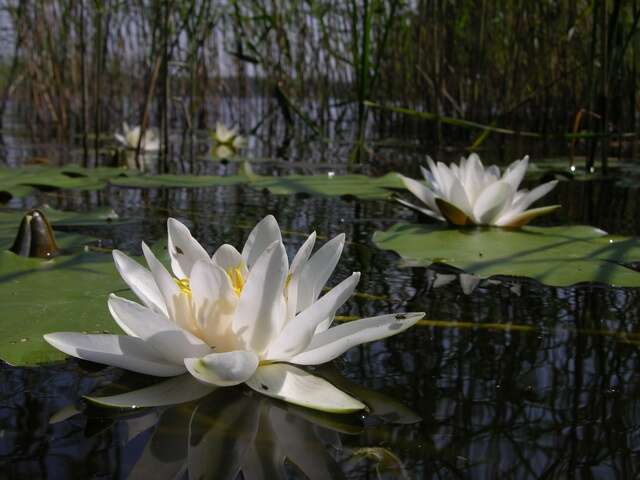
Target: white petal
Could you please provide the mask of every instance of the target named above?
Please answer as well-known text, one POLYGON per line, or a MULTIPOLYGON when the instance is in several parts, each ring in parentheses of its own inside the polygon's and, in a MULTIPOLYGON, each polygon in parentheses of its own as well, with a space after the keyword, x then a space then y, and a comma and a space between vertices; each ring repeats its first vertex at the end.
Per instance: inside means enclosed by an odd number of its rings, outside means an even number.
POLYGON ((491 225, 497 217, 509 206, 515 193, 511 186, 507 182, 499 181, 492 184, 483 191, 479 196, 474 206, 473 214, 475 223, 482 225, 491 225))
POLYGON ((142 389, 132 391, 122 394, 100 397, 85 396, 84 398, 94 404, 107 407, 124 408, 133 408, 154 407, 172 405, 193 401, 203 397, 214 391, 216 387, 209 385, 205 385, 197 381, 190 374, 184 374, 142 389))
POLYGON ((328 412, 339 413, 350 413, 367 408, 363 403, 341 391, 325 380, 290 365, 279 363, 260 366, 252 377, 246 382, 249 387, 263 394, 298 405, 328 412))
POLYGON ((329 325, 338 309, 350 298, 354 291, 360 278, 360 273, 356 272, 342 282, 309 307, 297 315, 294 319, 287 323, 270 347, 264 359, 284 361, 296 355, 307 348, 318 326, 323 322, 329 325))
MULTIPOLYGON (((445 220, 443 216, 439 213, 439 208, 437 213, 426 208, 420 207, 402 199, 396 197, 396 201, 401 204, 417 211, 426 215, 437 219, 443 221, 445 220)), ((437 208, 437 203, 436 206, 437 208)))
POLYGON ((112 251, 113 256, 116 267, 119 273, 127 285, 144 304, 155 311, 168 315, 167 309, 163 298, 156 284, 151 272, 123 253, 117 250, 112 251))
POLYGON ((451 184, 451 187, 447 199, 450 203, 454 205, 468 216, 471 216, 472 212, 472 208, 464 188, 462 184, 459 179, 454 179, 451 184))
POLYGON ((432 191, 421 183, 413 179, 399 174, 400 178, 408 190, 425 204, 429 209, 433 211, 437 211, 437 207, 435 201, 434 195, 432 191))
POLYGON ((209 255, 191 234, 189 230, 184 224, 173 218, 167 219, 168 237, 168 248, 171 260, 171 266, 175 276, 180 279, 190 278, 191 270, 194 264, 199 260, 209 260, 209 255))
POLYGON ((306 263, 310 256, 316 241, 316 233, 314 230, 300 248, 294 257, 290 267, 290 273, 293 275, 299 271, 306 263))
POLYGON ((529 156, 525 156, 523 159, 513 162, 507 169, 502 178, 502 181, 505 181, 511 185, 514 190, 517 190, 525 175, 528 167, 529 156))
POLYGON ((219 267, 211 262, 199 261, 193 266, 190 285, 192 294, 193 310, 197 323, 200 328, 203 339, 212 347, 219 350, 227 350, 236 349, 237 345, 233 342, 234 336, 230 331, 231 324, 237 303, 237 298, 230 283, 228 275, 219 267))
POLYGON ((78 358, 117 367, 144 374, 166 377, 178 375, 185 372, 185 365, 170 363, 149 345, 139 338, 117 335, 85 334, 70 332, 44 334, 44 338, 49 344, 68 355, 78 358))
POLYGON ((288 262, 285 249, 281 241, 274 241, 262 254, 256 261, 242 290, 233 320, 233 330, 244 343, 245 347, 260 354, 265 350, 272 339, 280 330, 286 317, 286 305, 284 301, 283 290, 288 270, 288 262))
POLYGON ((302 271, 298 288, 298 299, 296 309, 298 312, 307 308, 317 299, 326 283, 333 272, 339 260, 344 246, 345 238, 345 234, 340 234, 322 246, 309 260, 302 271))
POLYGON ((248 272, 244 259, 234 246, 227 244, 223 244, 217 249, 212 258, 213 262, 226 271, 229 271, 236 268, 240 268, 244 278, 248 272))
POLYGON ((250 233, 246 241, 242 251, 242 255, 248 268, 251 269, 253 265, 267 247, 275 241, 282 241, 281 233, 277 221, 273 215, 268 215, 257 224, 250 233))
POLYGON ((108 303, 109 310, 118 324, 127 334, 138 337, 147 342, 169 361, 179 364, 187 357, 199 357, 211 353, 211 348, 194 335, 178 326, 166 317, 136 303, 111 294, 108 303))
POLYGON ((230 386, 242 383, 249 379, 255 372, 258 367, 259 359, 255 353, 250 351, 233 351, 221 353, 213 353, 201 358, 188 358, 183 361, 189 372, 198 380, 204 383, 219 386, 230 386))
POLYGON ((148 265, 156 284, 164 299, 168 314, 168 317, 181 327, 191 331, 195 326, 195 322, 191 315, 189 299, 186 294, 182 293, 171 275, 164 266, 155 256, 149 247, 142 241, 142 250, 148 265))
POLYGON ((557 179, 538 186, 520 198, 518 202, 513 205, 514 209, 522 211, 528 208, 532 204, 550 192, 558 183, 557 179))
POLYGON ((115 133, 114 136, 116 140, 124 146, 128 146, 127 143, 127 142, 124 136, 118 133, 115 133))
POLYGON ((314 231, 307 239, 300 248, 296 254, 289 268, 289 276, 286 285, 286 290, 285 294, 287 303, 287 312, 286 321, 288 321, 294 317, 297 312, 297 307, 299 284, 302 271, 310 256, 314 246, 316 238, 316 232, 314 231))
POLYGON ((307 365, 315 365, 327 362, 337 357, 353 346, 382 339, 400 333, 413 325, 425 315, 421 313, 390 314, 348 322, 329 329, 322 333, 315 335, 307 349, 289 360, 292 363, 307 365))

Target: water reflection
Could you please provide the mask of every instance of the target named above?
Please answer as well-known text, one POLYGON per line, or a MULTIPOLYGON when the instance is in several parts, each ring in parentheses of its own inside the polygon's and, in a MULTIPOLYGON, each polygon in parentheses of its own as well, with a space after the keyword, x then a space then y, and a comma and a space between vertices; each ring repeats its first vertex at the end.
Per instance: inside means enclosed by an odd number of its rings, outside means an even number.
MULTIPOLYGON (((123 432, 122 447, 131 451, 142 450, 129 471, 124 474, 130 478, 145 478, 236 479, 240 473, 246 479, 308 478, 316 479, 349 477, 352 470, 373 468, 383 476, 385 471, 404 472, 402 461, 393 451, 393 446, 368 445, 359 447, 348 447, 343 444, 343 437, 362 437, 371 425, 367 426, 362 417, 351 415, 332 415, 270 399, 242 387, 218 389, 199 400, 158 410, 149 410, 138 414, 129 412, 113 415, 107 410, 89 410, 87 431, 91 431, 90 424, 104 424, 106 414, 112 430, 123 432)), ((355 387, 361 399, 369 403, 371 410, 368 422, 384 423, 390 432, 397 428, 418 423, 421 419, 407 408, 387 397, 360 387, 355 387)), ((159 391, 172 379, 149 388, 159 391)), ((329 378, 338 379, 340 375, 330 371, 329 378)), ((354 387, 347 380, 342 380, 341 385, 354 387)), ((188 375, 185 381, 196 383, 188 375)), ((182 386, 187 390, 193 390, 187 385, 182 386)))

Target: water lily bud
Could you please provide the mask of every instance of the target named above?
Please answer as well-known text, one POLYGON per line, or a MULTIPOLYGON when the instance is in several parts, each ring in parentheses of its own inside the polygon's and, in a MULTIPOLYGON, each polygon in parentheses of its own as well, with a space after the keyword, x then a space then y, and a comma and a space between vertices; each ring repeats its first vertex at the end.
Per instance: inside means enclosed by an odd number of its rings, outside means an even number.
POLYGON ((9 250, 21 256, 43 258, 51 258, 59 254, 60 250, 57 245, 51 225, 45 215, 39 210, 34 209, 26 213, 22 220, 16 237, 13 244, 9 250))

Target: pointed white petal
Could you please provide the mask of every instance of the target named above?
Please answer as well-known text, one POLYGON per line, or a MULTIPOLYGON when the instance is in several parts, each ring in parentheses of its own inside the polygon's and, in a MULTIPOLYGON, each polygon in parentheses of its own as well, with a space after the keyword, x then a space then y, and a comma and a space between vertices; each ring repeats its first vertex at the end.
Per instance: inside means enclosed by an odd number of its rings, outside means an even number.
POLYGON ((249 387, 263 394, 298 405, 328 412, 339 413, 350 413, 367 408, 363 403, 341 391, 322 378, 310 374, 298 368, 285 364, 279 363, 260 366, 252 377, 246 382, 249 387))
POLYGON ((168 314, 168 317, 181 327, 190 331, 195 328, 195 323, 191 313, 189 298, 179 288, 171 275, 164 266, 155 256, 149 247, 142 241, 142 250, 148 265, 156 284, 164 299, 168 314))
POLYGON ((298 288, 298 299, 296 309, 298 312, 307 308, 317 299, 326 283, 333 272, 339 260, 344 246, 345 238, 345 234, 340 234, 322 246, 309 260, 302 271, 298 288))
POLYGON ((85 334, 70 332, 44 334, 44 338, 49 344, 68 355, 78 358, 121 368, 140 373, 164 377, 178 375, 185 372, 185 366, 168 362, 154 349, 139 338, 117 335, 85 334))
POLYGON ((134 408, 155 407, 173 405, 193 401, 203 397, 214 391, 216 387, 203 384, 195 380, 191 374, 184 374, 142 389, 132 391, 122 394, 101 397, 85 396, 84 398, 90 402, 104 407, 125 408, 134 408))
POLYGON ((468 216, 472 216, 472 208, 464 188, 462 184, 459 179, 454 179, 451 184, 451 186, 448 197, 448 201, 468 216))
POLYGON ((119 273, 127 285, 144 304, 155 311, 163 314, 168 315, 167 309, 163 298, 155 282, 151 272, 123 253, 117 250, 112 251, 113 256, 116 267, 119 273))
POLYGON ((561 205, 552 205, 550 206, 540 207, 527 210, 518 214, 513 214, 509 213, 502 216, 495 225, 514 228, 520 227, 528 223, 535 218, 539 216, 548 214, 553 212, 561 207, 561 205))
POLYGON ((318 326, 324 321, 328 326, 333 319, 337 310, 350 298, 354 291, 360 278, 360 272, 355 272, 309 307, 297 315, 292 321, 288 322, 270 346, 264 359, 284 361, 306 349, 310 342, 318 326))
POLYGON ((184 224, 173 218, 167 219, 168 237, 168 248, 171 260, 171 266, 175 276, 180 279, 190 278, 192 266, 199 260, 210 260, 209 255, 199 243, 191 234, 189 230, 184 224))
POLYGON ((286 316, 286 306, 282 292, 288 271, 288 262, 285 249, 281 241, 277 240, 266 248, 251 269, 249 276, 240 296, 233 321, 233 330, 244 343, 245 348, 260 353, 264 352, 272 338, 280 331, 286 316))
POLYGON ((199 261, 193 266, 190 285, 191 285, 193 312, 201 332, 202 338, 215 349, 224 351, 238 348, 230 331, 232 319, 237 303, 237 298, 232 287, 228 276, 221 268, 209 261, 199 261))
POLYGON ((550 192, 557 185, 558 181, 557 180, 553 180, 538 186, 520 198, 516 205, 514 201, 513 207, 522 211, 528 208, 532 204, 550 192))
POLYGON ((512 187, 507 182, 499 181, 492 184, 483 191, 479 196, 475 204, 473 213, 475 223, 481 225, 491 225, 499 216, 507 208, 511 205, 512 199, 515 193, 512 187))
POLYGON ((115 133, 114 136, 116 140, 124 146, 128 146, 127 143, 127 142, 124 136, 118 133, 115 133))
POLYGON ((216 251, 212 257, 213 262, 226 271, 229 271, 236 268, 240 268, 244 276, 246 276, 247 270, 245 262, 242 256, 233 245, 226 244, 222 244, 216 251))
POLYGON ((392 336, 405 330, 413 325, 425 315, 420 313, 390 314, 348 322, 334 327, 314 336, 307 349, 289 360, 292 364, 313 365, 324 363, 332 360, 354 346, 392 336))
POLYGON ((221 353, 212 353, 201 358, 188 358, 184 359, 184 363, 189 372, 198 380, 204 383, 219 386, 230 386, 242 383, 249 379, 255 372, 258 367, 259 359, 255 353, 250 351, 232 351, 221 353))
POLYGON ((399 198, 396 198, 396 201, 401 204, 419 212, 437 219, 443 221, 445 220, 443 216, 439 213, 439 208, 437 213, 426 208, 421 207, 399 198))
POLYGON ((407 189, 427 206, 430 210, 435 211, 438 209, 435 203, 435 198, 433 192, 429 188, 425 186, 421 183, 413 179, 399 174, 399 176, 402 181, 407 189))
POLYGON ((178 326, 166 317, 136 303, 111 294, 108 303, 109 310, 117 323, 127 334, 141 338, 158 351, 166 360, 179 364, 185 357, 199 357, 211 353, 211 348, 194 335, 178 326))
POLYGON ((287 310, 286 321, 291 320, 297 312, 297 307, 299 284, 302 271, 310 256, 314 246, 316 238, 315 230, 307 239, 300 248, 296 254, 289 268, 289 275, 286 284, 286 291, 285 293, 287 305, 287 310))
POLYGON ((513 162, 507 169, 502 178, 502 180, 510 184, 514 190, 517 190, 525 175, 528 167, 529 157, 526 155, 523 159, 513 162))
POLYGON ((316 241, 316 233, 314 230, 300 248, 294 257, 290 267, 290 273, 293 275, 299 271, 306 263, 310 256, 316 241))
POLYGON ((432 173, 424 167, 420 165, 420 170, 423 176, 427 183, 427 186, 432 188, 434 183, 434 177, 432 173))
POLYGON ((242 251, 242 255, 248 268, 251 269, 253 265, 267 247, 275 241, 282 241, 280 229, 274 215, 267 215, 251 231, 246 241, 242 251))

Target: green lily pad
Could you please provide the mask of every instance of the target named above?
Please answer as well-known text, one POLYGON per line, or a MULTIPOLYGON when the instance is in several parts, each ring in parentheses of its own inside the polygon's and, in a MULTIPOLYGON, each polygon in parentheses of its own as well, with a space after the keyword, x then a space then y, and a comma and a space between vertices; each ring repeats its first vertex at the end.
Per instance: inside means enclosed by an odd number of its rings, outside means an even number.
MULTIPOLYGON (((70 212, 57 210, 45 205, 37 208, 43 212, 54 228, 59 227, 82 226, 94 226, 118 223, 123 223, 112 209, 106 208, 99 209, 86 213, 70 212)), ((21 211, 6 211, 0 213, 0 248, 5 249, 9 248, 15 237, 25 212, 21 211)), ((72 245, 78 245, 77 239, 84 239, 85 241, 94 240, 88 237, 80 235, 72 235, 56 232, 56 237, 63 248, 68 248, 72 245)))
POLYGON ((434 263, 444 263, 485 278, 497 275, 506 275, 530 277, 550 286, 567 286, 582 282, 596 282, 625 287, 640 287, 640 273, 624 265, 640 261, 640 240, 633 238, 609 235, 599 229, 588 226, 528 227, 517 230, 494 228, 453 229, 442 226, 419 225, 399 223, 384 231, 375 232, 373 240, 380 249, 396 251, 410 265, 428 266, 434 263))
POLYGON ((3 306, 4 315, 0 324, 0 359, 14 365, 31 365, 64 359, 65 355, 47 345, 42 338, 43 333, 59 331, 73 331, 95 333, 118 333, 118 327, 109 314, 106 303, 109 293, 120 290, 125 287, 116 270, 111 255, 103 253, 83 252, 72 255, 56 257, 50 260, 21 257, 7 251, 0 251, 0 302, 3 306))
POLYGON ((191 188, 234 185, 249 182, 248 178, 244 176, 204 176, 190 175, 168 174, 160 175, 144 175, 133 177, 124 177, 111 180, 111 184, 124 187, 143 188, 173 187, 178 188, 182 187, 187 188, 191 188))
POLYGON ((267 189, 273 194, 279 195, 302 194, 326 196, 352 196, 367 200, 376 199, 385 199, 390 197, 392 193, 391 189, 404 189, 404 185, 396 173, 390 173, 381 177, 370 177, 362 175, 294 175, 279 177, 257 177, 251 181, 251 187, 259 189, 267 189))
POLYGON ((125 176, 137 175, 138 172, 122 168, 110 167, 84 168, 74 164, 62 167, 40 166, 27 166, 19 168, 0 168, 0 192, 4 192, 13 197, 23 197, 32 193, 33 189, 62 189, 97 190, 105 187, 109 179, 125 176))
MULTIPOLYGON (((3 306, 4 315, 0 324, 0 359, 15 365, 29 365, 59 360, 66 357, 45 343, 41 335, 54 331, 119 332, 117 325, 110 317, 106 304, 109 293, 121 290, 127 291, 115 267, 111 254, 85 251, 84 245, 96 239, 79 234, 56 231, 56 241, 65 253, 50 260, 22 257, 6 250, 12 244, 24 212, 0 212, 0 302, 3 306)), ((41 208, 54 227, 59 226, 96 225, 109 222, 113 215, 113 211, 105 209, 88 213, 62 212, 45 206, 41 208)))

